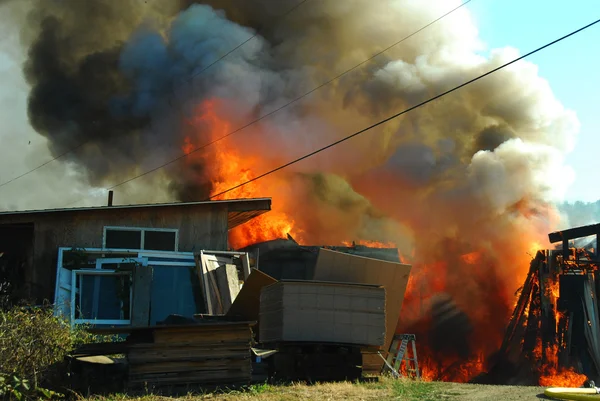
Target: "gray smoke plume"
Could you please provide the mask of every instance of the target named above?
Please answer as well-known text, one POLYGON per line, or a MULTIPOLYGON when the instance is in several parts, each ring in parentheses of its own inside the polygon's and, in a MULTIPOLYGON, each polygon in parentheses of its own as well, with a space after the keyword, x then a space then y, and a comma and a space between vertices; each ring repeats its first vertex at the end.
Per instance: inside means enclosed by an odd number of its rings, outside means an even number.
MULTIPOLYGON (((34 3, 22 36, 29 53, 23 70, 31 87, 28 107, 30 123, 47 141, 54 156, 85 143, 64 159, 80 169, 94 188, 108 187, 224 135, 285 104, 417 30, 460 4, 458 0, 408 1, 300 1, 237 0, 193 2, 61 0, 34 3), (215 61, 246 40, 245 44, 212 66, 215 61), (288 16, 279 17, 300 3, 288 16)), ((337 243, 356 239, 395 243, 414 260, 415 268, 402 319, 413 322, 424 316, 419 304, 434 292, 447 292, 475 327, 486 325, 492 314, 499 323, 510 311, 512 293, 522 284, 533 248, 546 246, 547 234, 561 219, 555 203, 561 199, 573 176, 563 162, 565 153, 572 149, 580 125, 574 113, 564 108, 531 62, 522 61, 326 152, 228 194, 232 196, 273 196, 274 212, 266 216, 304 243, 337 243)), ((517 49, 485 49, 468 9, 462 8, 338 80, 247 129, 119 190, 130 201, 147 201, 159 197, 183 200, 201 199, 310 152, 494 68, 518 56, 517 49)), ((501 330, 500 324, 492 330, 496 339, 501 330)))

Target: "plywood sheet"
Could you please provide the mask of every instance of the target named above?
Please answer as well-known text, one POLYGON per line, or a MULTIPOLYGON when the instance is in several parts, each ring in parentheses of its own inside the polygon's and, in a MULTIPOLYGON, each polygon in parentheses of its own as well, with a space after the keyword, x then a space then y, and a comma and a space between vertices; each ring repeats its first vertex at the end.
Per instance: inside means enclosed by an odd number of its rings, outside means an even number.
POLYGON ((385 287, 386 299, 386 332, 384 349, 388 350, 396 329, 412 265, 379 260, 352 255, 321 248, 315 266, 314 280, 325 281, 350 282, 379 285, 385 287))
POLYGON ((229 310, 226 314, 227 316, 238 317, 251 321, 258 321, 260 305, 260 294, 263 287, 273 284, 277 282, 273 277, 253 268, 251 272, 229 310))

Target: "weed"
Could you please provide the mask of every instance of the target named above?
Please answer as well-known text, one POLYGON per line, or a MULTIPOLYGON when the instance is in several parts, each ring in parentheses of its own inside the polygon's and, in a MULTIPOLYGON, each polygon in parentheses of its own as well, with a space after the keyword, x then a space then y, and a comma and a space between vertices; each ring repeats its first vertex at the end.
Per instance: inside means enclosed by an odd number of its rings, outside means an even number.
POLYGON ((266 383, 262 383, 260 384, 256 384, 249 386, 249 391, 252 395, 256 395, 265 393, 270 392, 274 389, 273 388, 272 386, 266 383))
POLYGON ((445 398, 438 383, 415 380, 399 379, 392 382, 392 388, 395 394, 402 400, 411 401, 415 400, 424 401, 437 401, 441 398, 445 398))
POLYGON ((89 334, 83 326, 71 331, 71 326, 54 316, 52 307, 14 307, 8 310, 0 310, 0 368, 0 399, 2 396, 20 400, 29 398, 42 399, 57 398, 59 394, 45 388, 50 383, 58 386, 64 377, 62 364, 66 356, 75 346, 91 342, 116 340, 112 338, 106 338, 89 334))

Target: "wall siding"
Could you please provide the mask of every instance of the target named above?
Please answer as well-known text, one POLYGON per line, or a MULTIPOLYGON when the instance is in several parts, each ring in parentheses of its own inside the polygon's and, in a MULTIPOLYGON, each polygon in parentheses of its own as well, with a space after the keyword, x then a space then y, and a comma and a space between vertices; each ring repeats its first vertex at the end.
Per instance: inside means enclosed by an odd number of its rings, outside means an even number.
POLYGON ((148 228, 179 228, 179 251, 191 252, 203 249, 216 250, 228 250, 228 212, 227 205, 203 205, 191 207, 162 207, 158 209, 149 208, 112 210, 108 207, 103 209, 68 212, 40 213, 33 215, 10 215, 0 216, 0 224, 25 222, 34 223, 34 247, 32 265, 28 267, 25 276, 31 297, 40 302, 45 299, 53 300, 56 274, 58 247, 102 248, 103 227, 108 226, 141 227, 148 228))

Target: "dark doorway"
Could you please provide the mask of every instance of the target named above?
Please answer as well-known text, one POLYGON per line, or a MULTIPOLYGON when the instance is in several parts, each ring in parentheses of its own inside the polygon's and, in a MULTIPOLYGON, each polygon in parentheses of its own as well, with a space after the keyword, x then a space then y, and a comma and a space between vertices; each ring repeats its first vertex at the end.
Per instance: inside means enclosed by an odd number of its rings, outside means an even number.
POLYGON ((33 249, 34 227, 33 223, 27 223, 23 224, 0 224, 0 308, 8 308, 21 301, 26 301, 29 296, 29 290, 27 284, 27 278, 31 270, 33 257, 33 249))

